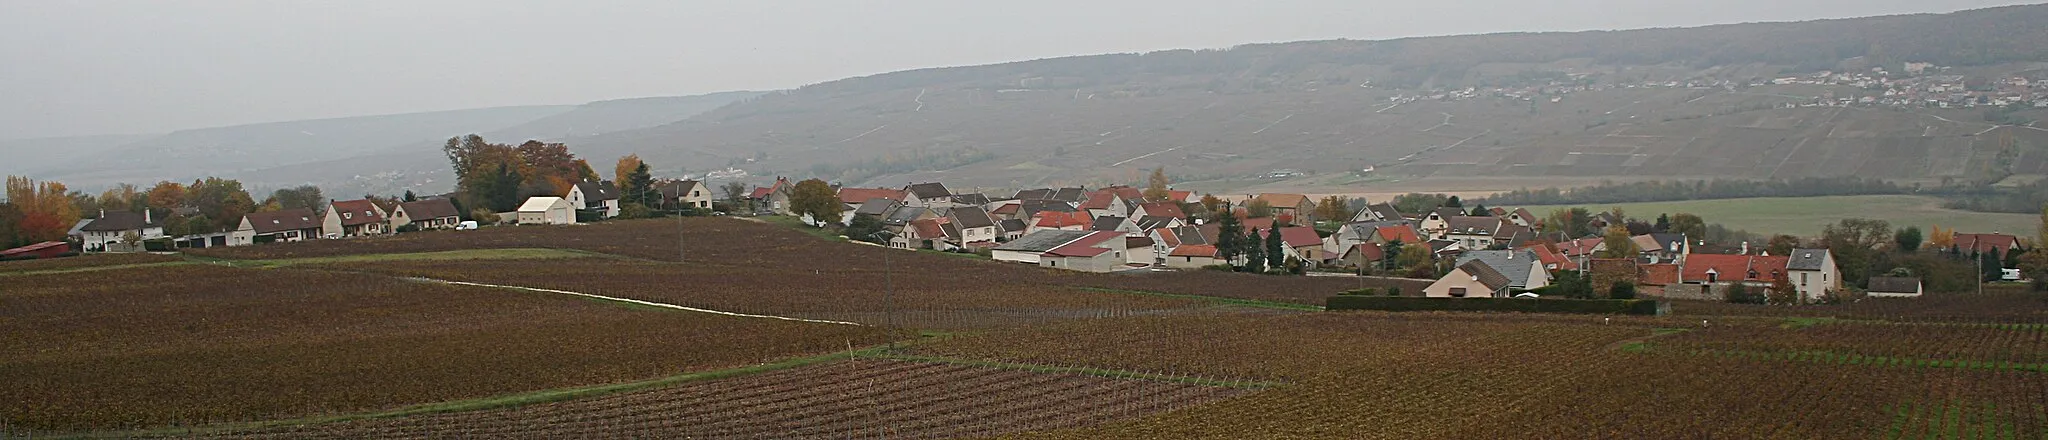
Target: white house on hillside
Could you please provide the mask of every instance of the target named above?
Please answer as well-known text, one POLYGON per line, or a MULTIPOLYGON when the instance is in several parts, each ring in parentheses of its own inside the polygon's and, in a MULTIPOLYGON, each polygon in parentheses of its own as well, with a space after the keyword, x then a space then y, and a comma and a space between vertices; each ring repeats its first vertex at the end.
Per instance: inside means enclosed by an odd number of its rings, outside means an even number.
POLYGON ((566 197, 569 204, 574 210, 588 210, 603 209, 605 219, 615 217, 620 213, 619 192, 614 184, 609 181, 587 181, 573 184, 566 197))
POLYGON ((1841 278, 1838 267, 1827 249, 1794 249, 1786 266, 1791 281, 1800 295, 1801 300, 1807 302, 1819 302, 1826 296, 1841 289, 1841 278))

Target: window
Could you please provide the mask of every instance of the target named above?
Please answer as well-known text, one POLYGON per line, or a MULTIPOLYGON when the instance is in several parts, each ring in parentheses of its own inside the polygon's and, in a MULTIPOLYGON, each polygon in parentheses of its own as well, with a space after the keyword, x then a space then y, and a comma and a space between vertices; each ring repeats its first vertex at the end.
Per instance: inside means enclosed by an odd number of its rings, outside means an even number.
POLYGON ((348 219, 352 219, 352 213, 348 213, 344 212, 342 214, 345 220, 348 219))
POLYGON ((1449 293, 1452 297, 1463 297, 1467 295, 1467 289, 1463 287, 1451 287, 1449 293))
POLYGON ((1801 275, 1801 280, 1800 284, 1803 286, 1807 285, 1809 280, 1808 281, 1809 274, 1803 273, 1801 275))

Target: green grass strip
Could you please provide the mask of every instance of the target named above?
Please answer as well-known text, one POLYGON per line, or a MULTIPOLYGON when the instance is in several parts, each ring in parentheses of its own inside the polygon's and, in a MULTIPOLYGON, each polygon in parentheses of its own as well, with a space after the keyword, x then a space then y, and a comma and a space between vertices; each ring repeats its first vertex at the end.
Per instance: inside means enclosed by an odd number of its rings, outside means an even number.
POLYGON ((102 266, 92 266, 72 268, 14 272, 0 272, 0 276, 15 276, 61 274, 113 270, 162 267, 194 264, 189 261, 170 261, 166 262, 126 264, 102 266))
POLYGON ((1089 367, 1071 367, 966 359, 934 356, 891 354, 879 358, 908 361, 951 364, 979 367, 1025 371, 1040 373, 1069 373, 1111 378, 1134 379, 1205 386, 1247 389, 1262 389, 1276 387, 1284 384, 1276 382, 1220 379, 1147 373, 1123 370, 1089 367))
POLYGON ((867 348, 789 359, 767 364, 684 374, 643 381, 537 391, 499 396, 416 405, 394 410, 241 423, 192 428, 164 428, 134 431, 49 436, 53 439, 74 438, 80 439, 141 437, 213 433, 227 431, 244 431, 277 427, 315 425, 352 421, 498 409, 639 391, 693 382, 737 377, 783 370, 855 358, 875 358, 885 354, 886 348, 877 346, 867 348))
POLYGON ((1079 290, 1109 293, 1198 300, 1214 303, 1260 308, 1297 311, 1324 311, 1324 306, 1282 302, 1246 299, 1201 295, 1185 294, 1119 289, 1084 287, 1078 287, 1079 290))

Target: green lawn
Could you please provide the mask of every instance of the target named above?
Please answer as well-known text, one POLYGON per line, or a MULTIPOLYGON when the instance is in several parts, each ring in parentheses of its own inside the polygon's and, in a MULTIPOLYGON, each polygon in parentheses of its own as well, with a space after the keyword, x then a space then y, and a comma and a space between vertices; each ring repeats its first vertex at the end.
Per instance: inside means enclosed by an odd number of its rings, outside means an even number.
MULTIPOLYGON (((1879 196, 1844 196, 1789 198, 1762 198, 1586 205, 1581 205, 1597 211, 1619 206, 1631 217, 1653 219, 1660 213, 1691 213, 1703 216, 1708 223, 1719 223, 1730 228, 1768 234, 1784 233, 1805 236, 1818 235, 1823 226, 1847 218, 1868 218, 1888 221, 1895 227, 1918 226, 1925 230, 1932 225, 1979 233, 2000 232, 2023 236, 2032 236, 2040 223, 2037 215, 1970 212, 1940 208, 1940 199, 1920 196, 1883 195, 1879 196)), ((1559 206, 1526 206, 1533 213, 1541 217, 1559 206)))

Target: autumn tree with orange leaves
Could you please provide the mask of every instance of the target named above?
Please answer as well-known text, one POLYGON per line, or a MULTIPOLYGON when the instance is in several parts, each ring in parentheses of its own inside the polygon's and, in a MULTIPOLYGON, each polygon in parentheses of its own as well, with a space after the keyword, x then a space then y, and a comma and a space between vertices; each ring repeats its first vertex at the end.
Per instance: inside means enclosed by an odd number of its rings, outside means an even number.
POLYGON ((5 185, 6 201, 20 217, 11 221, 14 239, 29 243, 62 240, 81 216, 68 194, 68 189, 63 184, 51 181, 37 182, 26 177, 8 176, 5 185))

